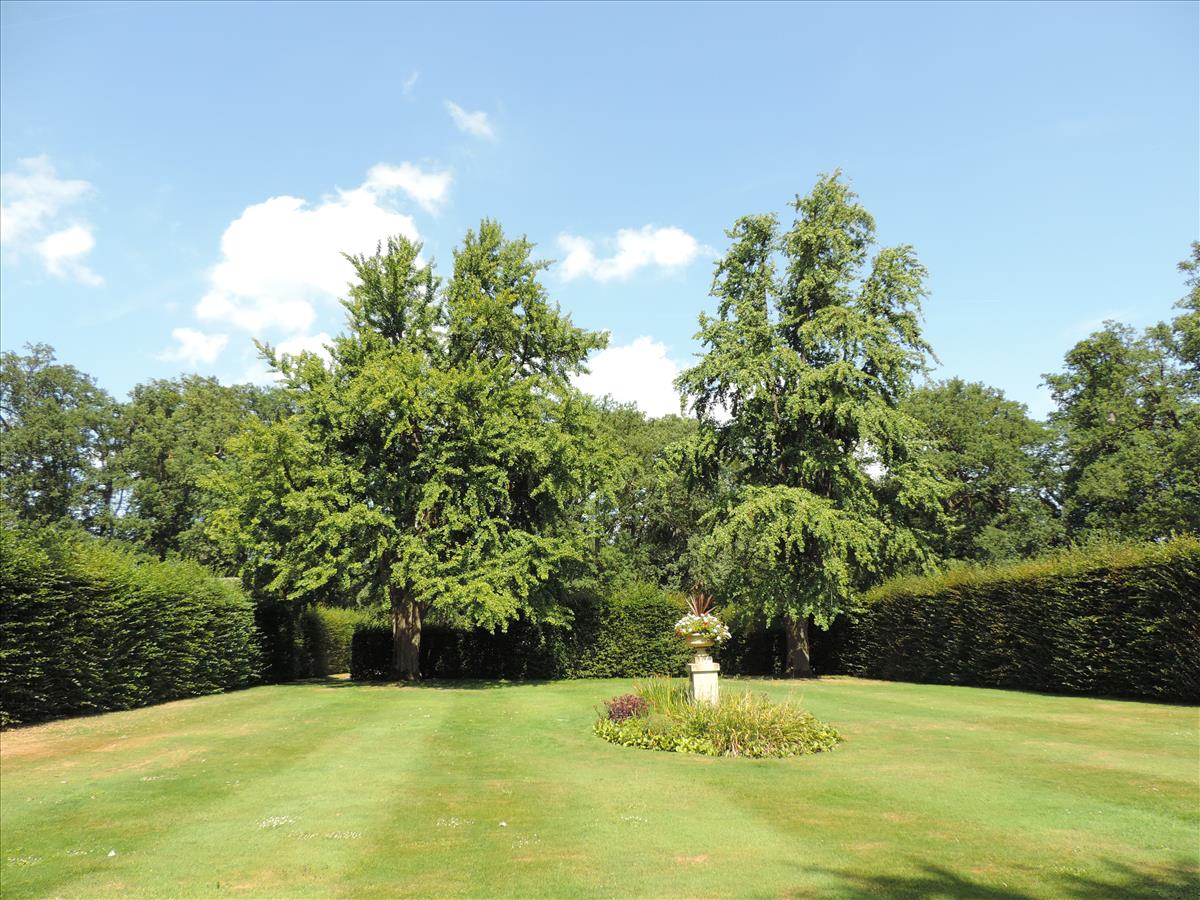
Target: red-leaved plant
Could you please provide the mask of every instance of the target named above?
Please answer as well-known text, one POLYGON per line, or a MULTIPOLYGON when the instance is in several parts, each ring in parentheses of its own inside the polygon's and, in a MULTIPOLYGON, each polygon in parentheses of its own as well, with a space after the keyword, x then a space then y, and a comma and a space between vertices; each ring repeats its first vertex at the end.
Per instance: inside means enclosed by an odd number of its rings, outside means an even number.
POLYGON ((698 616, 703 616, 708 614, 713 610, 715 603, 713 596, 704 594, 701 590, 697 590, 687 598, 688 609, 691 614, 698 616))
POLYGON ((634 717, 640 717, 646 714, 648 710, 647 700, 636 694, 625 694, 605 701, 609 719, 615 722, 619 722, 634 717))

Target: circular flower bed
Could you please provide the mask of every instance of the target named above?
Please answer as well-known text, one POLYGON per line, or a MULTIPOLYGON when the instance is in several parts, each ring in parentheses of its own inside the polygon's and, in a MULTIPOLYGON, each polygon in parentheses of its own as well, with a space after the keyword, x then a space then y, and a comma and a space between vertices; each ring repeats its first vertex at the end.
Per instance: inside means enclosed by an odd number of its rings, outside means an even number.
POLYGON ((765 694, 743 693, 724 696, 718 704, 691 703, 685 686, 662 677, 634 687, 636 693, 609 700, 594 725, 595 734, 613 743, 638 748, 709 755, 761 758, 805 755, 833 749, 842 739, 835 729, 819 721, 793 703, 772 701, 765 694))

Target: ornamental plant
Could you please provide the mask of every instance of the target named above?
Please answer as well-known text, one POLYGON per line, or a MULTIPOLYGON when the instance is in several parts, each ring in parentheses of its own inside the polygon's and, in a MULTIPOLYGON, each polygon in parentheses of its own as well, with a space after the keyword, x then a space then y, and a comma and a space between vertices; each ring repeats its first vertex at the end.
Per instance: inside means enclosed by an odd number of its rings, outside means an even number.
POLYGON ((764 694, 744 693, 723 696, 717 705, 688 703, 686 687, 679 682, 657 677, 645 683, 635 684, 635 694, 608 701, 609 716, 600 715, 594 724, 594 732, 605 740, 619 745, 647 749, 714 756, 759 758, 800 756, 834 749, 843 740, 835 728, 818 720, 794 703, 773 701, 764 694), (618 719, 612 712, 615 701, 626 700, 631 696, 643 700, 643 712, 618 719))
POLYGON ((698 592, 688 598, 688 612, 675 623, 675 633, 681 637, 706 637, 719 646, 731 637, 729 629, 712 611, 715 602, 711 596, 698 592))
POLYGON ((648 710, 648 702, 636 692, 615 697, 605 701, 609 721, 620 722, 630 718, 645 716, 648 710))

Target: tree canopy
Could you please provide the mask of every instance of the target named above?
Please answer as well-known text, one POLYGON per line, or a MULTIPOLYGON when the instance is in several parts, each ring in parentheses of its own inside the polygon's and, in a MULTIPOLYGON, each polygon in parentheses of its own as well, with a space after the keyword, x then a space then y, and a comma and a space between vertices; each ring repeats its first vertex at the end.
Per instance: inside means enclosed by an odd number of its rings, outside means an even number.
POLYGON ((920 333, 919 314, 926 272, 909 245, 874 249, 875 222, 837 173, 821 178, 808 196, 795 198, 793 224, 784 232, 773 215, 743 216, 728 233, 732 245, 717 266, 712 293, 718 302, 716 317, 701 316, 698 338, 705 347, 703 357, 676 382, 701 422, 695 461, 703 477, 725 481, 701 551, 708 574, 722 595, 748 613, 785 621, 790 636, 789 670, 807 675, 807 621, 828 622, 867 585, 897 568, 932 563, 930 533, 939 516, 943 485, 922 453, 921 425, 900 407, 916 374, 924 371, 932 352, 920 333))
POLYGON ((274 425, 255 425, 231 446, 230 460, 210 485, 223 500, 212 531, 242 554, 244 573, 271 573, 263 588, 298 597, 336 590, 374 603, 385 598, 393 617, 398 675, 418 676, 420 625, 429 613, 452 623, 503 629, 516 616, 565 617, 558 593, 561 573, 582 562, 596 518, 587 512, 611 471, 593 403, 569 384, 591 350, 604 346, 604 336, 578 328, 550 301, 538 276, 546 264, 532 259, 529 241, 506 238, 498 224, 484 220, 455 253, 453 274, 443 286, 417 244, 396 237, 373 256, 350 257, 357 277, 346 301, 347 329, 330 344, 328 365, 313 353, 290 359, 264 349, 280 376, 294 415, 274 425))
POLYGON ((996 389, 954 378, 920 387, 905 400, 902 408, 925 426, 929 442, 929 460, 950 489, 946 501, 946 530, 935 546, 942 559, 989 561, 1033 556, 1062 542, 1063 535, 1054 498, 1055 480, 1050 458, 1052 432, 1043 424, 1031 419, 1023 405, 1007 399, 996 389))

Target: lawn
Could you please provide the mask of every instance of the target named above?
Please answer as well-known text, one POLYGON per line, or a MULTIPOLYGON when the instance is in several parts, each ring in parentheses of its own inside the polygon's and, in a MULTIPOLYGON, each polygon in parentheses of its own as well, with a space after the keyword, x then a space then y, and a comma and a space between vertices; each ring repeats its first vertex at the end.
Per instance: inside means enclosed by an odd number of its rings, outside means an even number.
MULTIPOLYGON (((621 748, 595 738, 590 727, 598 701, 628 688, 621 680, 509 684, 360 685, 338 680, 268 687, 7 732, 2 736, 2 871, 4 897, 149 895, 338 896, 861 896, 1091 897, 1195 896, 1200 882, 1200 723, 1197 708, 976 689, 829 678, 816 683, 752 682, 781 699, 793 693, 820 718, 838 726, 846 740, 835 752, 787 760, 712 759, 621 748)), ((748 682, 725 681, 725 690, 742 689, 748 682)))

